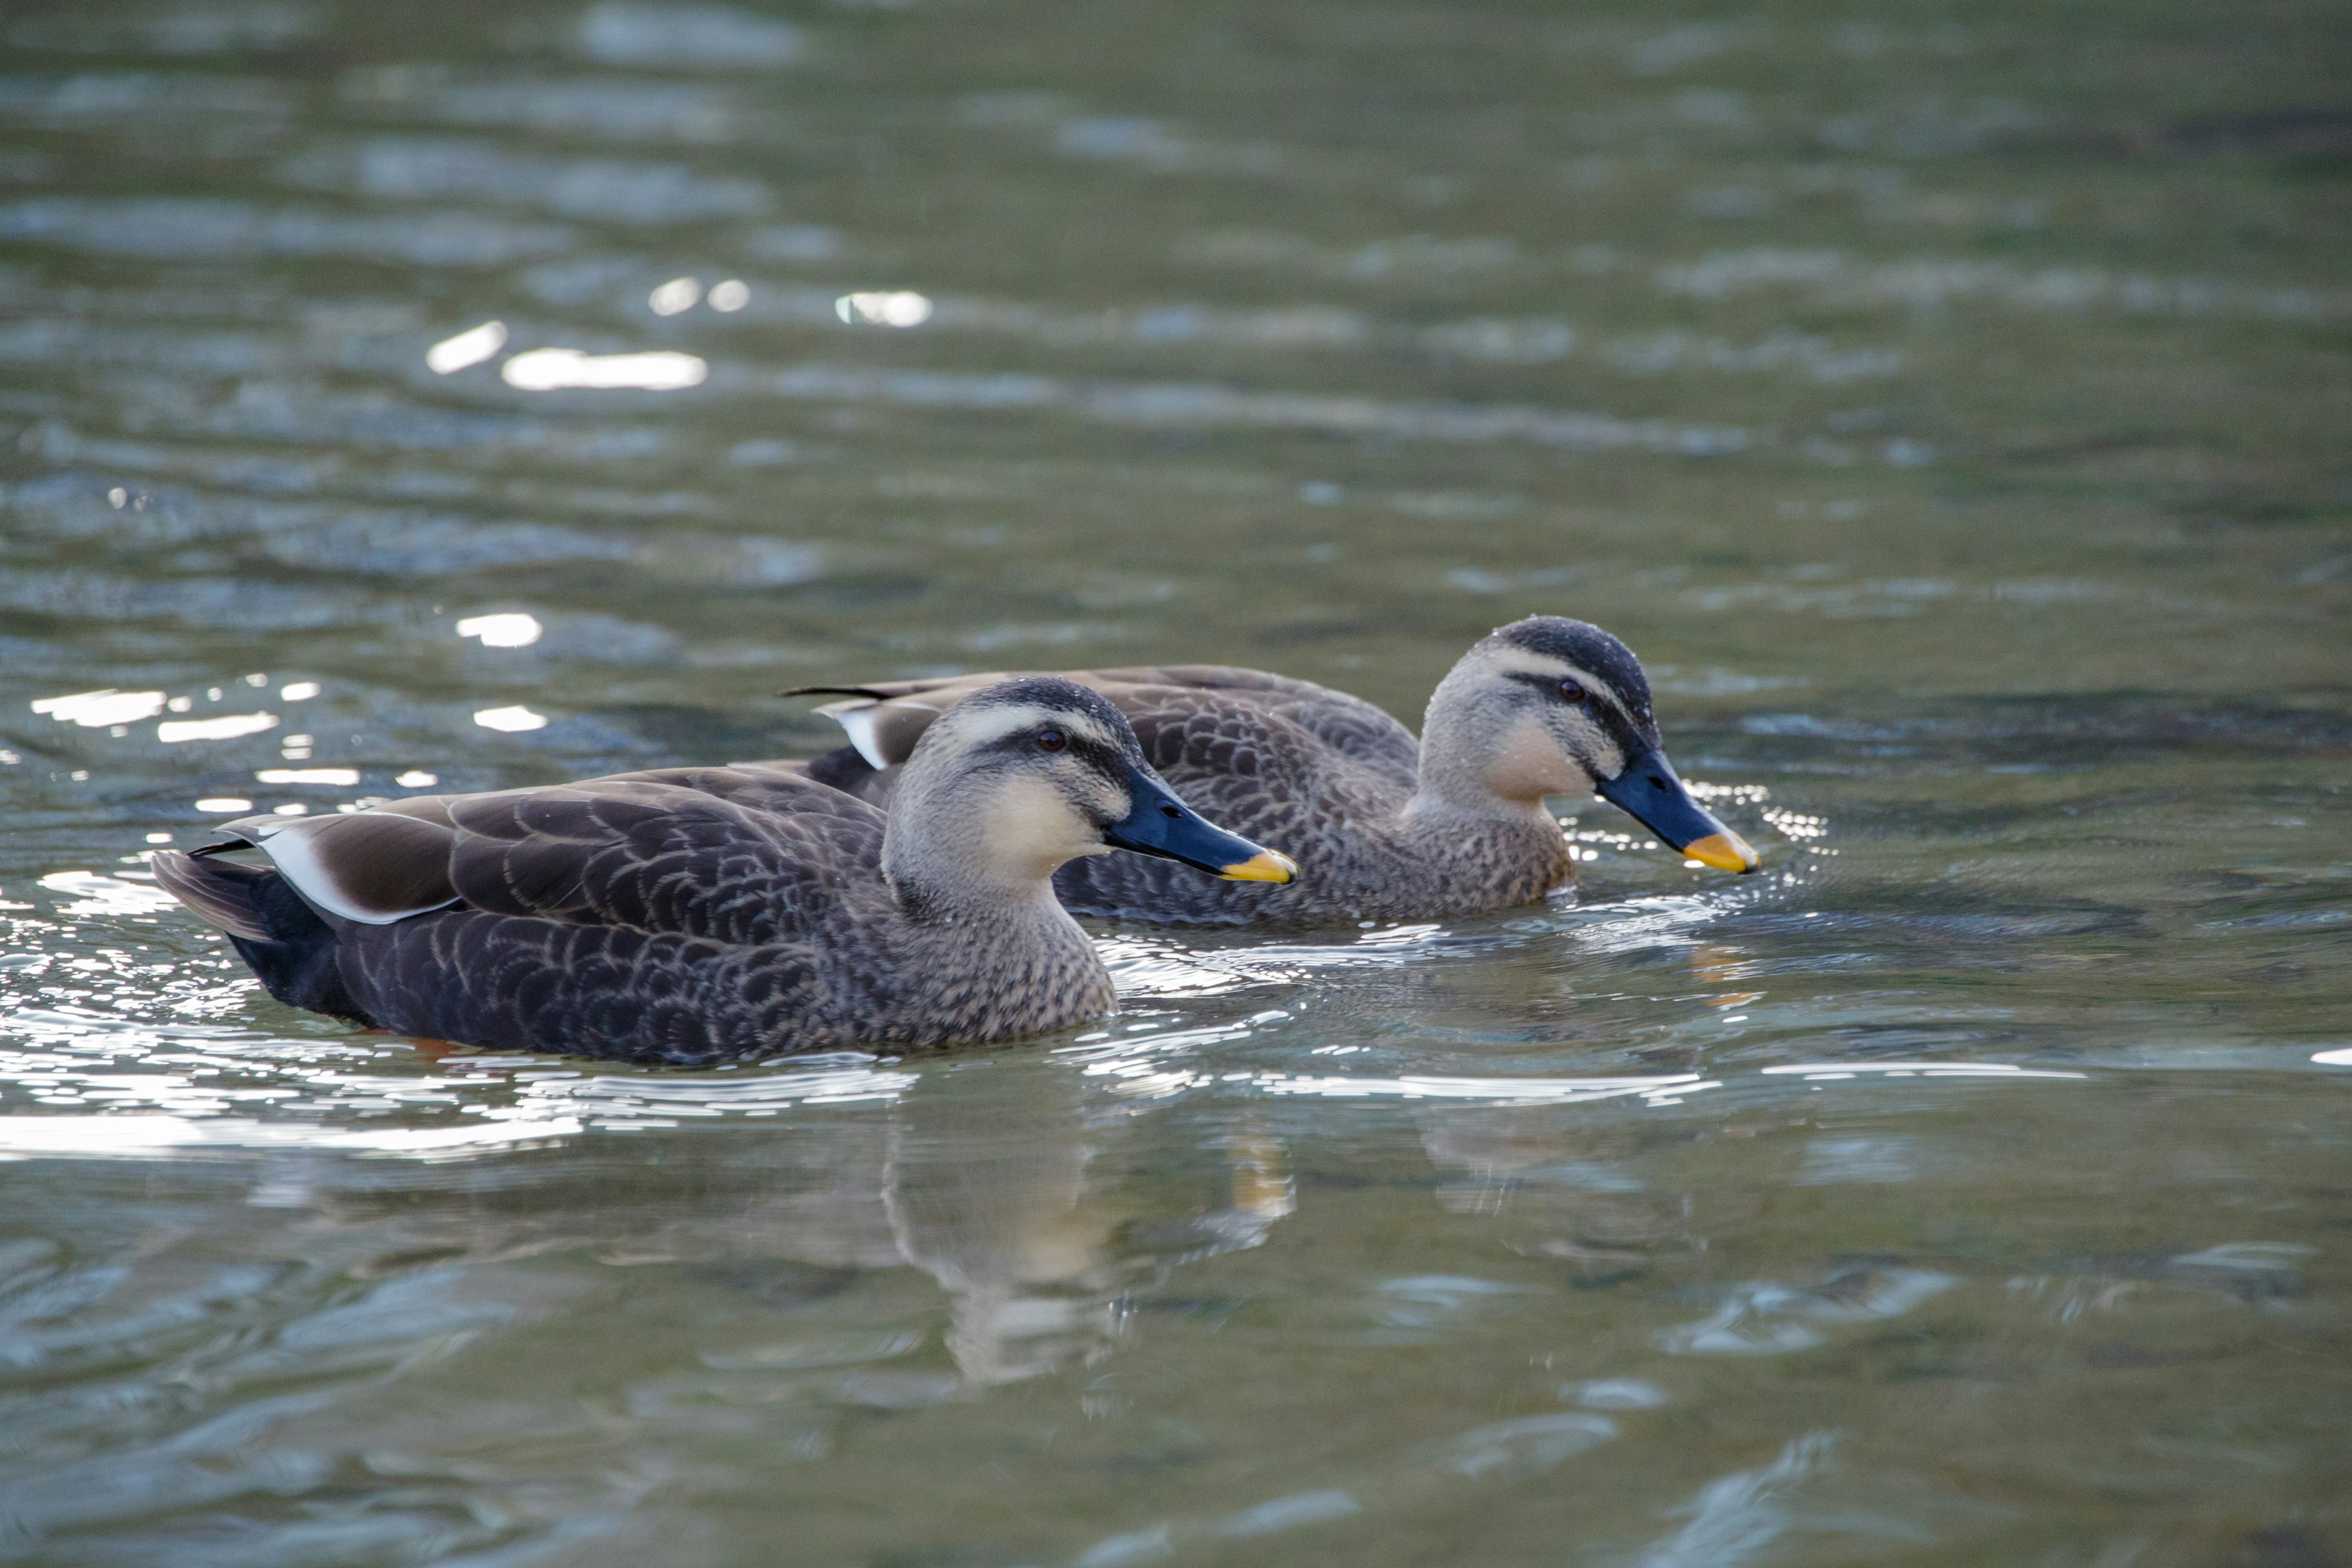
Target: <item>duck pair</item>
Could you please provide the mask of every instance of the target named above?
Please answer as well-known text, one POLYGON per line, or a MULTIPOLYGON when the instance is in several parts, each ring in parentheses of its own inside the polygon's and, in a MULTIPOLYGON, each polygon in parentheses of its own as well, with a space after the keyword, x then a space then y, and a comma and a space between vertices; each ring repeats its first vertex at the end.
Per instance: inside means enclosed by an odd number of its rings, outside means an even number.
POLYGON ((1072 912, 1175 921, 1440 917, 1533 902, 1574 879, 1573 860, 1544 797, 1596 790, 1693 859, 1730 871, 1754 870, 1756 852, 1694 800, 1664 758, 1643 669, 1623 643, 1584 622, 1537 616, 1498 629, 1465 654, 1431 698, 1421 740, 1372 704, 1307 681, 1223 667, 1191 666, 819 688, 852 744, 814 759, 634 773, 551 787, 407 799, 332 817, 249 817, 226 825, 224 843, 154 857, 160 885, 223 931, 278 1001, 365 1025, 481 1046, 688 1064, 848 1046, 906 1047, 986 1041, 1080 1024, 1114 1007, 1112 980, 1072 912), (257 849, 261 865, 221 857, 257 849))

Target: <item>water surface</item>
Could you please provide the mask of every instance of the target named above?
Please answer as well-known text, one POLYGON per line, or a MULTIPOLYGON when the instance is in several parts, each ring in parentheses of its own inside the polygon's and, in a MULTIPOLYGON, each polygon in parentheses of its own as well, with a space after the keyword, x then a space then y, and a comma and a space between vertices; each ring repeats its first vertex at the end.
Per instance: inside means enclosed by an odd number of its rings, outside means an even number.
POLYGON ((791 9, 145 0, 13 11, 0 49, 0 1559, 73 1565, 1511 1563, 2313 1564, 2352 1560, 2351 695, 2346 21, 2324 5, 1759 8, 855 4, 791 9), (1470 639, 1534 609, 1601 620, 1648 661, 1673 755, 1767 859, 1747 880, 1688 868, 1603 805, 1567 801, 1583 885, 1549 906, 1447 924, 1240 934, 1097 926, 1126 1000, 1105 1025, 984 1051, 664 1072, 426 1047, 281 1009, 143 868, 222 818, 830 745, 785 685, 940 671, 1222 658, 1344 685, 1410 718, 1470 639))

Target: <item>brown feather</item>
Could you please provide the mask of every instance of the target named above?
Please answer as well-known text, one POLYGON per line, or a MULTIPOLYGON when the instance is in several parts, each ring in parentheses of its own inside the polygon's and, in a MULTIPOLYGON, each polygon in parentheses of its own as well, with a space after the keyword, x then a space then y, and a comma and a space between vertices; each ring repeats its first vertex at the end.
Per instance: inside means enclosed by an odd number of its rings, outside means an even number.
POLYGON ((225 864, 210 858, 199 859, 179 850, 159 850, 149 863, 159 885, 212 925, 232 935, 260 941, 266 935, 248 896, 248 885, 255 873, 252 868, 225 864))
MULTIPOLYGON (((1181 665, 1061 672, 1111 700, 1132 723, 1147 758, 1190 806, 1230 830, 1290 856, 1301 868, 1295 882, 1277 889, 1211 880, 1167 861, 1129 855, 1097 857, 1064 866, 1055 875, 1056 894, 1075 911, 1160 921, 1223 922, 1339 916, 1415 919, 1533 902, 1573 878, 1573 862, 1550 819, 1452 824, 1435 832, 1404 818, 1419 783, 1420 744, 1404 724, 1364 700, 1302 679, 1228 666, 1181 665)), ((996 672, 940 679, 873 682, 831 689, 863 693, 819 710, 845 724, 866 715, 872 735, 890 738, 892 762, 903 761, 924 727, 966 694, 1007 678, 996 672)), ((798 765, 880 805, 892 797, 898 767, 869 773, 845 763, 846 750, 798 765)))

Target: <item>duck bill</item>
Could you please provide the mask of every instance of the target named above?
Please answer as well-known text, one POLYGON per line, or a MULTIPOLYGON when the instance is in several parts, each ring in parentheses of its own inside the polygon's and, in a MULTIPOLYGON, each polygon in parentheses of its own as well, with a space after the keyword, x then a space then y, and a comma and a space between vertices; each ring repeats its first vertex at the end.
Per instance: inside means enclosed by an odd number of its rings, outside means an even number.
POLYGON ((1175 860, 1224 879, 1283 884, 1294 879, 1297 867, 1287 858, 1212 825, 1185 805, 1155 775, 1135 769, 1129 779, 1133 805, 1128 816, 1104 830, 1104 842, 1112 847, 1175 860))
POLYGON ((1676 774, 1663 752, 1653 751, 1641 755, 1616 778, 1597 785, 1601 796, 1633 816, 1665 844, 1706 866, 1736 873, 1754 872, 1760 861, 1753 847, 1701 805, 1676 774))

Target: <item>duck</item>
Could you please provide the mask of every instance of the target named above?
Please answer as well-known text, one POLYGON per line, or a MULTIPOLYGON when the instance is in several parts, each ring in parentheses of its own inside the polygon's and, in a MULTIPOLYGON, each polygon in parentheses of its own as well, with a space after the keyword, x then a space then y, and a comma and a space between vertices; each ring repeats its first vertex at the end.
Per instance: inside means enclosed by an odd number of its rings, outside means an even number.
POLYGON ((471 1046, 656 1063, 704 1064, 845 1047, 927 1047, 984 1042, 1054 1030, 1112 1012, 1114 984, 1091 940, 1054 895, 1051 876, 1066 861, 1127 849, 1220 878, 1278 886, 1297 873, 1290 860, 1209 823, 1151 768, 1128 720, 1101 694, 1063 678, 1033 675, 982 684, 940 708, 902 760, 886 808, 788 769, 676 767, 491 793, 411 797, 344 815, 247 817, 224 825, 222 842, 154 856, 158 884, 223 932, 278 1001, 365 1026, 471 1046))
MULTIPOLYGON (((1662 742, 1647 678, 1633 651, 1612 634, 1582 620, 1537 614, 1498 627, 1469 647, 1433 690, 1419 737, 1375 704, 1313 682, 1247 668, 1192 664, 1062 672, 1115 704, 1135 728, 1146 753, 1178 792, 1236 832, 1278 847, 1301 868, 1295 883, 1246 894, 1129 857, 1069 862, 1054 878, 1062 902, 1077 913, 1171 923, 1337 920, 1423 921, 1536 903, 1575 879, 1575 860, 1545 797, 1599 794, 1692 861, 1741 874, 1759 868, 1758 852, 1699 803, 1674 770, 1662 742)), ((842 726, 850 743, 816 757, 772 763, 877 803, 901 785, 904 760, 930 725, 967 691, 1004 678, 983 675, 802 688, 779 695, 838 697, 817 710, 842 726)))

